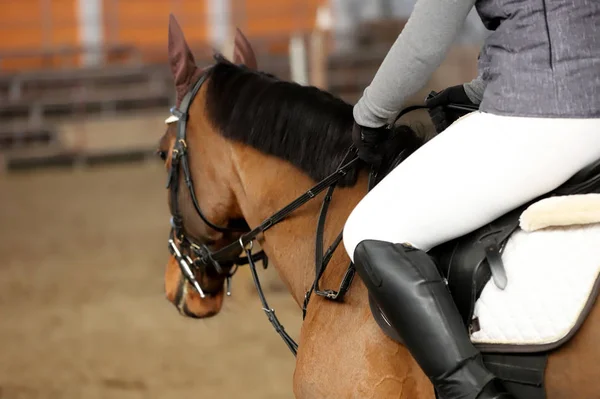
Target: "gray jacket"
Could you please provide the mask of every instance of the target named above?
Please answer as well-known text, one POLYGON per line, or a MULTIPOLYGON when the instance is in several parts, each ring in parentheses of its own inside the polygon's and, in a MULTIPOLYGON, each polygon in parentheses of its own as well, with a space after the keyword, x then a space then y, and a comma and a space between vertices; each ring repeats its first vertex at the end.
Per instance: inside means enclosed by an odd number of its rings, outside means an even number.
POLYGON ((458 33, 469 11, 475 6, 485 26, 493 32, 487 37, 481 52, 479 62, 480 77, 464 86, 467 93, 473 100, 481 100, 480 110, 501 115, 565 118, 600 118, 600 0, 418 0, 408 22, 384 60, 372 82, 354 108, 355 119, 361 125, 375 127, 383 125, 397 114, 405 100, 423 87, 435 69, 440 65, 458 33))

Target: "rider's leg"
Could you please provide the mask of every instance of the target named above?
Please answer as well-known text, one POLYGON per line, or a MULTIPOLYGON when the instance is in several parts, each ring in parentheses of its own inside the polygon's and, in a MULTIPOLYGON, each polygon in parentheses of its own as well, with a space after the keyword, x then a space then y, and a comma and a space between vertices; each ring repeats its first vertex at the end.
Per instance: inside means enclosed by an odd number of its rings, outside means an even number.
MULTIPOLYGON (((502 390, 498 390, 494 395, 482 396, 478 394, 495 378, 484 366, 481 356, 471 342, 465 327, 447 288, 434 263, 425 252, 399 244, 375 240, 366 240, 359 243, 354 254, 357 271, 379 305, 383 308, 390 323, 397 331, 415 359, 428 376, 443 399, 502 398, 512 398, 508 396, 499 396, 502 390)), ((493 388, 493 383, 488 390, 493 388)))
POLYGON ((461 398, 511 398, 500 393, 501 387, 482 363, 480 354, 472 344, 450 295, 434 264, 425 252, 439 244, 467 233, 495 219, 508 211, 557 187, 582 168, 600 158, 600 120, 554 119, 507 117, 481 113, 473 113, 457 122, 417 151, 393 171, 360 202, 349 217, 344 230, 344 244, 363 280, 405 342, 411 352, 444 399, 461 398))

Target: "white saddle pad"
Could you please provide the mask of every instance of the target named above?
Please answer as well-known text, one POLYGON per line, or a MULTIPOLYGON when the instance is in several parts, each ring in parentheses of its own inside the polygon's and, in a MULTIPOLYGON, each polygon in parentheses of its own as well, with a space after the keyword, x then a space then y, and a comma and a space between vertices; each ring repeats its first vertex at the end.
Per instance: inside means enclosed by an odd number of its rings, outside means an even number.
POLYGON ((600 223, 585 226, 559 227, 529 232, 519 230, 512 235, 507 244, 502 256, 508 279, 508 284, 504 290, 498 289, 491 280, 484 288, 474 310, 474 314, 479 320, 480 330, 472 333, 471 339, 476 344, 535 345, 552 344, 564 338, 575 326, 592 292, 600 271, 600 223))

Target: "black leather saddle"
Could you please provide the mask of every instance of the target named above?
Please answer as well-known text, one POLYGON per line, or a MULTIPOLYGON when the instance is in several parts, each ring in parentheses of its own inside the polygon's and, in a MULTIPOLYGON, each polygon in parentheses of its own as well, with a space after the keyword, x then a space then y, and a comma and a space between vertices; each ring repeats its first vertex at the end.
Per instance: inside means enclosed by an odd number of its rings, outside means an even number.
MULTIPOLYGON (((483 289, 491 278, 500 289, 504 287, 507 282, 501 255, 505 245, 512 233, 518 229, 520 216, 527 207, 541 199, 556 196, 591 193, 600 193, 600 159, 580 171, 558 188, 511 211, 488 224, 474 231, 433 248, 429 253, 435 260, 441 273, 447 280, 449 288, 465 324, 470 330, 477 327, 473 325, 472 320, 475 304, 483 289)), ((375 319, 384 332, 394 340, 401 342, 400 338, 393 330, 387 321, 384 314, 370 297, 371 310, 375 319)))

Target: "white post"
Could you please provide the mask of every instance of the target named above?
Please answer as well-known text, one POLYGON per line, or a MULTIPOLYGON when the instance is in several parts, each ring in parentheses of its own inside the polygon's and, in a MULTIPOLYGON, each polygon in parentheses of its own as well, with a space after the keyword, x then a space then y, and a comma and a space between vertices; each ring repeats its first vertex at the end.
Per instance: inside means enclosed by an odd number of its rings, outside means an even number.
POLYGON ((230 40, 231 21, 230 20, 231 9, 230 4, 230 0, 207 0, 208 10, 208 16, 209 36, 211 44, 220 50, 222 50, 222 46, 230 40))
POLYGON ((303 85, 308 84, 307 69, 307 64, 306 47, 304 39, 300 34, 295 34, 290 38, 289 51, 290 68, 291 76, 291 80, 303 85))
POLYGON ((79 41, 86 49, 83 54, 82 59, 83 66, 91 66, 103 63, 103 53, 101 50, 104 40, 102 12, 102 0, 78 0, 78 29, 79 41))
POLYGON ((317 10, 316 23, 310 38, 310 84, 326 91, 327 87, 327 37, 332 25, 330 9, 325 6, 320 6, 317 10))

